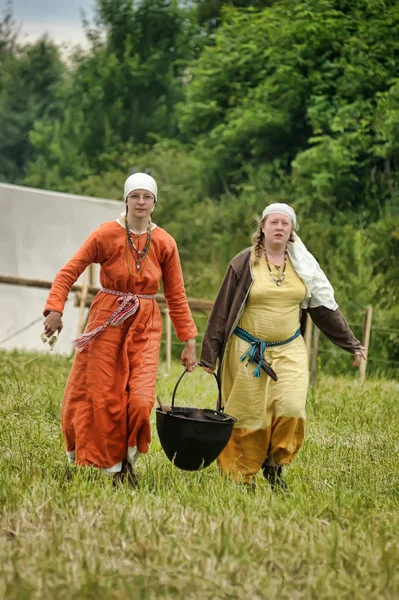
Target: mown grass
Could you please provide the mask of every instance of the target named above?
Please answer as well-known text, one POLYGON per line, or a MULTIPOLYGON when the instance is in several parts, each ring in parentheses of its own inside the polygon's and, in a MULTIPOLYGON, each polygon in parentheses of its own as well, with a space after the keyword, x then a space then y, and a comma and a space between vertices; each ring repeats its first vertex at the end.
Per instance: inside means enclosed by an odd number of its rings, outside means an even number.
MULTIPOLYGON (((124 486, 114 490, 112 482, 96 470, 68 467, 59 426, 59 408, 70 363, 66 358, 46 355, 21 369, 7 360, 24 361, 31 355, 0 353, 0 517, 0 597, 10 599, 117 599, 121 598, 248 599, 395 599, 399 598, 399 478, 398 449, 399 385, 395 382, 371 380, 361 389, 353 379, 320 378, 316 392, 310 392, 308 407, 308 429, 306 443, 296 462, 285 474, 291 490, 287 495, 273 495, 260 476, 255 496, 219 476, 215 465, 195 474, 176 470, 163 454, 155 432, 151 451, 140 464, 141 488, 135 492, 124 486)), ((212 406, 216 400, 215 383, 202 370, 184 378, 177 395, 180 405, 212 406)), ((158 393, 167 404, 181 367, 176 364, 170 377, 159 373, 158 393)))

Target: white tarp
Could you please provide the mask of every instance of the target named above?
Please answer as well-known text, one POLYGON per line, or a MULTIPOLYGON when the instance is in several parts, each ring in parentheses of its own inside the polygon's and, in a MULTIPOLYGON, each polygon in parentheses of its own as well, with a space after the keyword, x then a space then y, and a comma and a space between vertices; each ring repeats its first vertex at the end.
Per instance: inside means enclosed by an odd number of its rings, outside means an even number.
MULTIPOLYGON (((12 185, 0 184, 0 212, 1 224, 0 247, 0 274, 52 281, 57 272, 77 250, 89 234, 102 223, 117 218, 124 206, 120 202, 52 192, 12 185)), ((42 314, 48 290, 37 289, 0 283, 0 342, 7 337, 37 318, 42 314)), ((74 294, 70 293, 70 300, 66 305, 63 319, 64 327, 53 353, 70 354, 72 350, 71 341, 77 334, 78 308, 74 307, 74 294)), ((43 329, 41 321, 11 340, 1 345, 0 349, 23 349, 48 351, 47 344, 43 344, 39 337, 43 329)))

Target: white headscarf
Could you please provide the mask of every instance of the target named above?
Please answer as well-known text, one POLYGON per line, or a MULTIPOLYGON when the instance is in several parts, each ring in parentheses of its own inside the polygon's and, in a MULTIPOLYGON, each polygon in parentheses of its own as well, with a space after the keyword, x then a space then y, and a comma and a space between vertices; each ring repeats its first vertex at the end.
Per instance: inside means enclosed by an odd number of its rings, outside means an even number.
MULTIPOLYGON (((294 242, 287 242, 287 248, 289 257, 296 272, 306 285, 307 291, 306 297, 301 304, 302 308, 324 306, 331 310, 335 310, 339 307, 335 300, 333 288, 314 256, 309 252, 297 234, 293 231, 294 242)), ((274 213, 281 213, 289 216, 293 224, 295 230, 299 227, 294 209, 288 205, 283 203, 275 203, 266 207, 262 214, 262 221, 266 215, 274 213)))
POLYGON ((283 203, 274 203, 267 206, 264 210, 262 214, 262 220, 268 215, 274 213, 281 213, 287 215, 291 220, 294 226, 294 230, 298 230, 298 226, 296 216, 294 209, 287 204, 283 203))
POLYGON ((149 175, 145 173, 134 173, 127 178, 124 185, 124 200, 126 200, 127 196, 133 191, 141 189, 151 192, 157 201, 157 185, 155 179, 149 175))

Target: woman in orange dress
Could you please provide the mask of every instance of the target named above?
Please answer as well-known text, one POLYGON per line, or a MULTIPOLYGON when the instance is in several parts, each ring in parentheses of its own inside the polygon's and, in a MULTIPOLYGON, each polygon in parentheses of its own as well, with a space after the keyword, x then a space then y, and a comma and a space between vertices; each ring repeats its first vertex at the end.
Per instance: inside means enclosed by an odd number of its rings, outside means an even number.
POLYGON ((196 366, 195 339, 197 332, 187 301, 176 242, 167 232, 151 222, 151 216, 157 201, 157 183, 146 173, 135 173, 126 180, 124 189, 125 217, 103 224, 90 235, 78 251, 57 274, 44 309, 44 330, 48 337, 62 329, 62 313, 71 287, 89 264, 99 263, 102 288, 92 302, 86 332, 74 342, 77 352, 66 387, 62 407, 62 426, 68 460, 79 465, 98 467, 118 478, 126 474, 132 484, 136 482, 135 463, 139 455, 147 453, 151 439, 150 414, 153 408, 162 329, 161 314, 155 298, 162 280, 164 293, 176 333, 180 341, 187 342, 182 354, 182 364, 191 372, 196 366))

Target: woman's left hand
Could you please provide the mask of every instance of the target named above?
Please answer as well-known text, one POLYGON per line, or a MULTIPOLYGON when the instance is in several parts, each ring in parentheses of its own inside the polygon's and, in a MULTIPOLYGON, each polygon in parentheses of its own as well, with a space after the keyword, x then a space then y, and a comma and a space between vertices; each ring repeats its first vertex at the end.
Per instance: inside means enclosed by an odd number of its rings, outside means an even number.
POLYGON ((366 348, 365 347, 361 347, 360 350, 355 351, 355 359, 353 363, 354 368, 355 367, 359 367, 361 358, 365 360, 367 360, 367 357, 365 353, 366 352, 366 348))
POLYGON ((186 341, 186 346, 182 353, 181 358, 181 362, 183 366, 185 366, 188 372, 192 372, 197 365, 196 350, 196 343, 195 338, 186 341))

